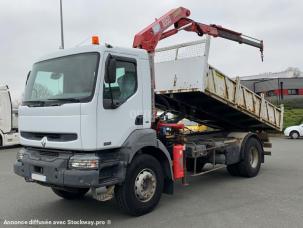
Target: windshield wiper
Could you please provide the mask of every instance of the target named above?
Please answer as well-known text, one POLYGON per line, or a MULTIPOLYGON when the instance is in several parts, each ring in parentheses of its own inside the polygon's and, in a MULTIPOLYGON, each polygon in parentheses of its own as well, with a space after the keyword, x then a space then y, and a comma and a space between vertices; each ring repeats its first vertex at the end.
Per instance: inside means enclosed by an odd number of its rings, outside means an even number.
POLYGON ((32 107, 41 107, 45 105, 45 101, 34 100, 32 101, 23 101, 23 105, 26 105, 32 107))
POLYGON ((30 107, 35 107, 50 106, 48 105, 53 106, 64 104, 62 103, 66 102, 72 102, 77 103, 81 101, 79 98, 49 98, 51 99, 41 100, 25 101, 24 100, 23 105, 26 105, 30 107))
POLYGON ((78 98, 50 98, 52 99, 47 99, 47 101, 62 101, 65 102, 63 101, 72 102, 80 102, 80 99, 78 98))

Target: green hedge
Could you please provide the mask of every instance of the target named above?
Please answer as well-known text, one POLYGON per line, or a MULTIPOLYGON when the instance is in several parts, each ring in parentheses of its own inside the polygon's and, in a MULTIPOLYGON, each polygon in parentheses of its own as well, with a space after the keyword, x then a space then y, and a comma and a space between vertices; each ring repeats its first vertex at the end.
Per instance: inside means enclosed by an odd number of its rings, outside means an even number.
POLYGON ((291 108, 287 107, 285 108, 284 117, 284 128, 295 125, 299 125, 299 124, 303 123, 303 108, 291 108))

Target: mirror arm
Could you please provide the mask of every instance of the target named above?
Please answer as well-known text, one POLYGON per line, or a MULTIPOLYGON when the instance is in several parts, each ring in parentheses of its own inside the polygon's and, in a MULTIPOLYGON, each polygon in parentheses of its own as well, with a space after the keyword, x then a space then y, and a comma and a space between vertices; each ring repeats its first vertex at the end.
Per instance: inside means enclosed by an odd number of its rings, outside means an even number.
POLYGON ((106 81, 108 81, 109 89, 111 100, 111 108, 114 109, 117 107, 118 107, 114 102, 113 93, 111 85, 112 81, 111 79, 112 79, 110 74, 112 73, 111 70, 111 63, 112 59, 115 59, 109 54, 106 65, 107 65, 106 75, 105 75, 107 79, 106 81))
POLYGON ((27 85, 28 80, 31 73, 31 71, 29 71, 27 75, 26 81, 25 85, 27 85))
POLYGON ((111 108, 113 108, 114 110, 115 106, 113 96, 111 85, 111 83, 107 83, 109 84, 109 88, 111 99, 111 108))

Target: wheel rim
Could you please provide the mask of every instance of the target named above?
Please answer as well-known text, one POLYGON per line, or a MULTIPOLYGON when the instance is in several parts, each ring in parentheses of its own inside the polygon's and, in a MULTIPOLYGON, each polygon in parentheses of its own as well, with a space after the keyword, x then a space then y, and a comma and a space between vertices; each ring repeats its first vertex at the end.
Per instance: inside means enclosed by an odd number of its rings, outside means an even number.
POLYGON ((146 202, 148 201, 154 196, 156 189, 157 182, 155 173, 152 170, 148 169, 142 169, 144 170, 140 171, 135 180, 135 187, 134 185, 135 194, 138 200, 139 200, 142 202, 146 202))
POLYGON ((250 164, 252 168, 256 168, 258 164, 259 160, 259 155, 258 151, 256 147, 252 147, 250 150, 249 156, 250 162, 250 164))
POLYGON ((292 137, 295 139, 299 138, 298 137, 298 133, 294 132, 293 134, 292 132, 292 137))

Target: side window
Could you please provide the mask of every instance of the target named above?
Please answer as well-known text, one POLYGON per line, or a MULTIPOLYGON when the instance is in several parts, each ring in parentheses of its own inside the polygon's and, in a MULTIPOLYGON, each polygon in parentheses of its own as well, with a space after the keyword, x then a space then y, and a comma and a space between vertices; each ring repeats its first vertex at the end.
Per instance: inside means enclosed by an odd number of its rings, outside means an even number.
POLYGON ((103 89, 103 100, 104 108, 109 109, 113 108, 112 101, 114 104, 115 108, 121 105, 130 97, 136 92, 137 88, 137 78, 136 61, 133 59, 116 57, 116 81, 113 83, 108 83, 104 82, 103 89))
POLYGON ((298 89, 288 89, 288 95, 298 95, 299 94, 298 89))

